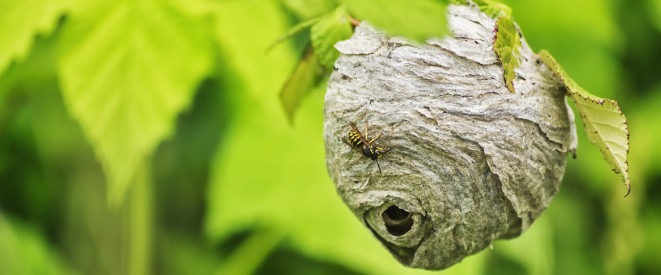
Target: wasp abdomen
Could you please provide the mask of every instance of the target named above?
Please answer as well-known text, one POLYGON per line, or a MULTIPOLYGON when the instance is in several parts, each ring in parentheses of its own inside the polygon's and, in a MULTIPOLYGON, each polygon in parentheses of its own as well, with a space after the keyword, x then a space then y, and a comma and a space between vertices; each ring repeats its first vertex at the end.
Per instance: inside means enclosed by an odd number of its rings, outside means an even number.
POLYGON ((349 140, 352 146, 359 149, 364 148, 364 144, 362 141, 360 134, 352 130, 349 134, 349 140))

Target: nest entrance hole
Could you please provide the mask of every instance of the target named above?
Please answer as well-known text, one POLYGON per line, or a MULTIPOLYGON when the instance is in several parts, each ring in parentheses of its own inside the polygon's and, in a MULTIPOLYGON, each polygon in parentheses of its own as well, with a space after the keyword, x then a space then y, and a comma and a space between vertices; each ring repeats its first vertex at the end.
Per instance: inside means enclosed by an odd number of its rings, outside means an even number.
POLYGON ((405 234, 410 231, 413 225, 413 221, 411 213, 400 208, 396 206, 391 206, 382 213, 382 217, 387 230, 391 235, 396 236, 400 236, 405 234))

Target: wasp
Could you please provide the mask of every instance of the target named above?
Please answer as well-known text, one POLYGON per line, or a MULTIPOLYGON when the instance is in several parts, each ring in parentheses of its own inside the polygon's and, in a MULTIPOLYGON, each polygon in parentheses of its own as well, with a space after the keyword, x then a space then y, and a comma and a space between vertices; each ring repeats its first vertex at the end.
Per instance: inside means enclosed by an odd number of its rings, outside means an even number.
POLYGON ((361 153, 365 156, 370 158, 376 162, 380 174, 381 172, 380 166, 378 160, 382 155, 392 150, 388 148, 379 147, 373 144, 375 140, 382 136, 382 132, 375 137, 369 140, 368 135, 368 125, 365 121, 365 135, 362 134, 354 123, 350 123, 352 128, 349 133, 348 140, 349 145, 353 148, 361 153))

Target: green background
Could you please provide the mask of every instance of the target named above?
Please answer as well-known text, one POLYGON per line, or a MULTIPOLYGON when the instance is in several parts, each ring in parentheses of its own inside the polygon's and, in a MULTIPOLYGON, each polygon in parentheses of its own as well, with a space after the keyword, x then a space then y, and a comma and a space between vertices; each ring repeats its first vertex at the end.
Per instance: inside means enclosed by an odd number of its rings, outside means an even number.
MULTIPOLYGON (((334 1, 272 0, 224 1, 0 0, 0 274, 397 274, 432 273, 400 266, 341 202, 326 172, 322 136, 324 82, 308 94, 290 124, 277 94, 304 51, 308 33, 302 32, 265 54, 265 49, 293 25, 333 9, 334 1)), ((545 213, 518 239, 494 242, 493 246, 440 273, 451 274, 660 274, 659 248, 661 244, 661 125, 661 0, 506 1, 533 50, 548 49, 574 80, 593 94, 617 100, 629 123, 631 195, 624 199, 625 187, 603 160, 597 147, 589 144, 578 120, 578 159, 569 161, 561 189, 545 213)))

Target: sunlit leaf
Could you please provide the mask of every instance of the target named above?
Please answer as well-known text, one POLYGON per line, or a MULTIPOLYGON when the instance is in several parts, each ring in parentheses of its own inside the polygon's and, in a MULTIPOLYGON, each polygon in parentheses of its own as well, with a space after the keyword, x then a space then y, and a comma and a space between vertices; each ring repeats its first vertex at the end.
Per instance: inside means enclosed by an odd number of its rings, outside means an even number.
MULTIPOLYGON (((271 143, 263 143, 276 137, 267 136, 273 130, 270 121, 284 126, 283 129, 289 129, 276 96, 278 91, 294 67, 297 56, 289 43, 275 48, 267 54, 263 53, 264 46, 286 30, 287 21, 284 14, 277 11, 275 3, 271 1, 222 1, 216 10, 216 22, 214 33, 223 51, 223 59, 229 62, 227 71, 235 72, 236 76, 227 77, 222 89, 241 91, 241 98, 236 101, 238 113, 232 127, 224 133, 222 148, 215 158, 220 158, 227 155, 234 155, 238 157, 233 161, 222 163, 223 167, 238 165, 237 173, 252 171, 243 176, 249 177, 243 181, 219 181, 212 179, 209 187, 208 208, 206 222, 207 233, 214 239, 221 239, 234 232, 246 228, 246 222, 259 220, 253 213, 263 210, 257 206, 251 209, 242 208, 243 204, 231 205, 236 202, 241 203, 244 187, 254 187, 263 182, 250 180, 256 176, 265 175, 271 171, 271 167, 259 167, 253 164, 254 150, 263 151, 263 156, 258 157, 254 162, 262 163, 264 158, 275 157, 271 143), (248 132, 251 128, 253 133, 262 132, 247 139, 234 139, 238 131, 248 132), (244 117, 250 115, 256 121, 247 121, 244 117), (248 13, 254 14, 250 19, 242 15, 248 13)), ((267 196, 269 189, 277 184, 267 184, 268 180, 262 184, 268 189, 258 190, 253 198, 267 196)), ((226 174, 215 168, 213 177, 227 176, 233 178, 241 175, 231 172, 226 174)))
MULTIPOLYGON (((504 74, 504 81, 507 88, 510 92, 514 93, 513 80, 515 76, 515 70, 519 65, 518 59, 520 55, 519 50, 521 46, 520 38, 513 20, 511 9, 506 5, 496 1, 486 0, 476 0, 470 2, 477 4, 481 11, 492 17, 498 17, 494 31, 495 33, 494 50, 502 66, 504 74)), ((466 5, 470 3, 465 0, 452 0, 454 4, 466 5)))
POLYGON ((198 83, 210 71, 212 56, 202 19, 184 12, 172 2, 166 1, 147 2, 131 1, 82 1, 68 20, 62 45, 63 51, 59 64, 59 71, 64 97, 68 110, 81 125, 105 171, 108 183, 108 197, 111 204, 118 205, 135 176, 137 167, 150 157, 156 147, 172 130, 174 121, 180 111, 187 107, 198 83))
POLYGON ((520 55, 519 48, 521 45, 520 39, 513 21, 512 21, 510 17, 503 16, 498 18, 496 29, 496 39, 494 43, 494 49, 501 64, 504 72, 504 80, 507 88, 510 92, 515 93, 513 82, 515 76, 515 70, 519 65, 518 59, 520 55))
POLYGON ((340 54, 334 47, 335 43, 349 38, 352 33, 352 28, 347 19, 347 15, 344 7, 340 6, 333 12, 325 15, 319 18, 315 18, 299 24, 286 33, 286 35, 280 38, 276 43, 280 42, 290 36, 311 24, 311 29, 310 34, 312 47, 308 47, 306 51, 295 69, 287 80, 282 88, 280 95, 281 102, 291 123, 296 109, 306 94, 310 91, 317 85, 324 73, 322 65, 330 70, 340 54))
MULTIPOLYGON (((250 0, 246 1, 221 1, 215 10, 215 22, 213 34, 223 54, 223 61, 231 67, 230 71, 242 78, 229 77, 224 83, 228 85, 233 84, 244 84, 249 87, 226 87, 239 90, 241 95, 249 95, 252 99, 267 100, 271 102, 277 102, 277 93, 286 79, 291 73, 299 57, 286 41, 265 54, 264 50, 270 44, 287 31, 287 20, 274 2, 265 0, 250 0), (247 18, 245 14, 252 14, 247 18)), ((281 112, 280 106, 273 105, 276 109, 281 112)))
POLYGON ((547 51, 543 50, 539 53, 541 59, 548 65, 562 81, 569 95, 574 101, 583 121, 588 139, 592 143, 599 147, 603 157, 614 172, 620 174, 627 187, 627 193, 625 196, 629 194, 631 186, 629 178, 628 167, 629 137, 629 133, 626 118, 615 100, 601 98, 591 94, 574 82, 552 56, 547 51))
POLYGON ((294 113, 307 94, 312 91, 322 78, 324 71, 316 56, 312 47, 308 47, 295 69, 289 77, 282 88, 280 94, 280 100, 290 122, 293 122, 294 113))
POLYGON ((57 255, 56 251, 51 248, 46 239, 36 230, 29 226, 8 218, 0 211, 0 252, 0 274, 13 274, 17 275, 40 274, 74 274, 57 255))
POLYGON ((352 32, 352 28, 347 18, 347 15, 344 7, 340 6, 335 11, 324 16, 312 26, 310 35, 315 54, 316 54, 320 62, 329 69, 332 69, 334 62, 340 55, 339 51, 334 46, 337 42, 351 38, 352 32))
POLYGON ((423 41, 428 38, 441 37, 448 33, 446 18, 446 6, 442 1, 428 0, 344 0, 343 2, 346 6, 351 16, 359 20, 367 20, 373 25, 393 35, 404 36, 419 41, 423 41))
POLYGON ((29 53, 36 35, 41 34, 47 35, 54 29, 68 4, 69 0, 0 0, 0 76, 9 65, 11 61, 15 59, 19 60, 25 57, 29 53))

